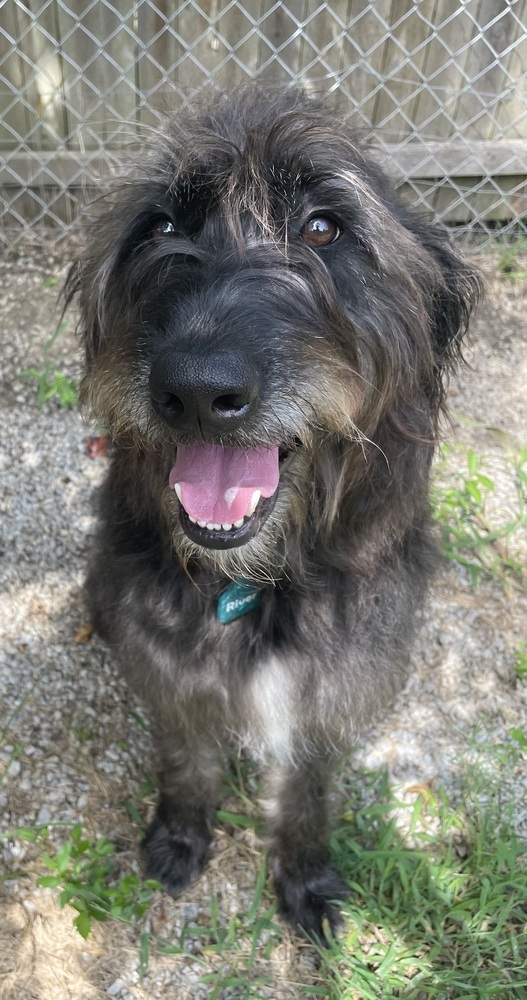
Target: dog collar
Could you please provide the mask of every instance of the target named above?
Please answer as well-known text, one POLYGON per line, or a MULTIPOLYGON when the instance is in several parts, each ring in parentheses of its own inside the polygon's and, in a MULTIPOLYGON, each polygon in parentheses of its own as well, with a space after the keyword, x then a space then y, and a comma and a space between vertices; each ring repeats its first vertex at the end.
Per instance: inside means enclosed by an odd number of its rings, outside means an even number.
POLYGON ((219 596, 217 607, 217 619, 220 623, 225 624, 258 607, 261 602, 261 588, 246 582, 238 583, 234 582, 219 596))

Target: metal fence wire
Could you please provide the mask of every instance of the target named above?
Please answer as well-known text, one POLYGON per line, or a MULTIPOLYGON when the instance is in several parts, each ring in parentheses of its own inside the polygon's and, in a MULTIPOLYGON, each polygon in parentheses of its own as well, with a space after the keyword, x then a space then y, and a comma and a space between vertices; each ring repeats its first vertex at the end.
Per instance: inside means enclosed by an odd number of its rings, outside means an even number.
POLYGON ((0 0, 0 175, 2 236, 9 247, 24 237, 58 239, 68 232, 86 200, 96 192, 101 175, 118 168, 126 147, 140 145, 146 130, 204 86, 231 87, 253 78, 302 86, 315 93, 337 90, 356 112, 357 123, 367 127, 387 168, 401 182, 409 199, 483 245, 498 234, 526 234, 527 220, 527 0, 335 0, 331 3, 296 0, 276 3, 271 0, 139 0, 135 3, 111 0, 0 0))

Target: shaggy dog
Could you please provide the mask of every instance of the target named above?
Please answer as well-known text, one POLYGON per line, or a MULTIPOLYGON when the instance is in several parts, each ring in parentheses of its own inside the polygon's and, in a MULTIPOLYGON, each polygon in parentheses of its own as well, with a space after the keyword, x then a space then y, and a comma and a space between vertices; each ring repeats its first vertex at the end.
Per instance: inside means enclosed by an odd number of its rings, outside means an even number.
POLYGON ((405 679, 411 633, 437 556, 428 507, 429 474, 445 383, 478 292, 478 278, 440 231, 396 199, 390 184, 348 124, 332 117, 326 106, 295 92, 271 93, 254 90, 216 97, 177 114, 153 143, 138 173, 115 193, 106 215, 95 222, 85 253, 69 277, 69 295, 79 294, 87 366, 81 396, 114 442, 111 466, 103 493, 100 529, 89 575, 88 594, 94 625, 112 647, 131 686, 150 706, 159 763, 160 802, 144 843, 148 871, 175 897, 200 874, 208 857, 225 748, 235 744, 260 760, 270 781, 269 856, 282 912, 293 925, 322 940, 325 917, 335 927, 345 886, 329 864, 327 793, 332 762, 388 704, 405 679))

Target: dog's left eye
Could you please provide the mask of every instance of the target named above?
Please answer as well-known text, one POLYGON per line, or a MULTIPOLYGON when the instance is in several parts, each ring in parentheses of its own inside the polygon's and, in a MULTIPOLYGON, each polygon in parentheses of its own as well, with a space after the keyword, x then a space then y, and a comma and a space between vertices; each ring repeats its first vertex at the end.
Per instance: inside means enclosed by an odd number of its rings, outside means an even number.
POLYGON ((310 219, 303 227, 301 231, 301 236, 304 242, 313 247, 318 247, 325 246, 335 241, 340 235, 340 230, 336 222, 329 217, 323 216, 317 216, 310 219))
POLYGON ((176 229, 173 223, 168 218, 159 218, 152 223, 149 230, 149 234, 152 239, 161 239, 165 237, 169 237, 175 235, 176 229))

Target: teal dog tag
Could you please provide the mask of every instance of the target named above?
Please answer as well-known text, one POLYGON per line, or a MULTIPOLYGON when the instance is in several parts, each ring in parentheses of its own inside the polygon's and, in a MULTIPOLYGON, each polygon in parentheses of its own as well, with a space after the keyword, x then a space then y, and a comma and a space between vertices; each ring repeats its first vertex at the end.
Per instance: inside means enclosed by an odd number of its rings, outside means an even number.
POLYGON ((243 583, 232 583, 221 595, 218 600, 217 609, 217 619, 220 623, 225 624, 258 607, 261 601, 261 590, 254 585, 243 583))

